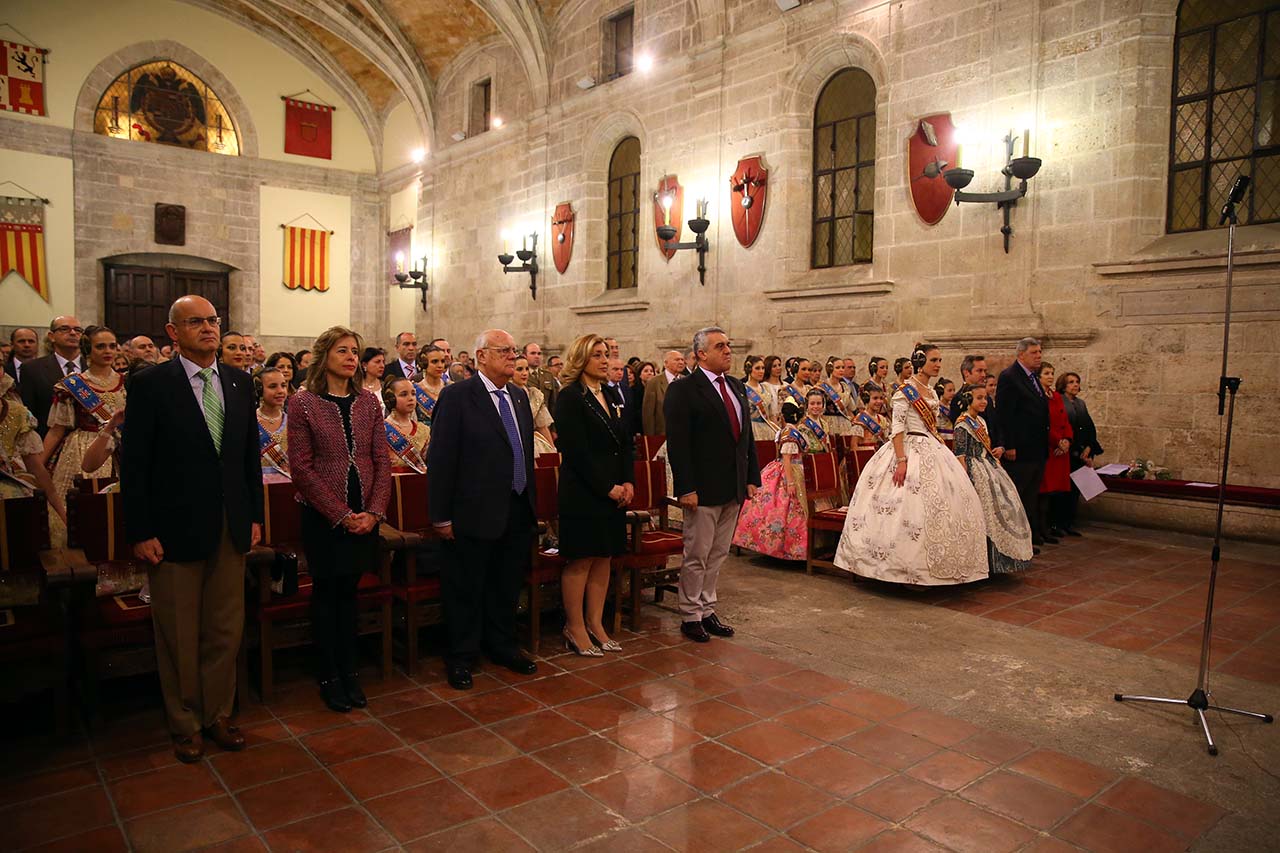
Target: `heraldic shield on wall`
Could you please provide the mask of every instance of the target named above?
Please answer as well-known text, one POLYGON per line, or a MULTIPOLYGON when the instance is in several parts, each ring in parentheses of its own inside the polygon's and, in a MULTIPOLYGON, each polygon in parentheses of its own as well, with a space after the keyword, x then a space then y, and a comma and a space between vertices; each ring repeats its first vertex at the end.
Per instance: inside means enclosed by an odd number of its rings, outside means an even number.
POLYGON ((551 223, 552 229, 551 233, 553 257, 556 269, 561 275, 567 271, 571 259, 575 232, 575 215, 570 202, 563 202, 556 206, 551 223))
POLYGON ((763 155, 756 155, 739 160, 736 169, 729 179, 731 194, 731 218, 734 232, 738 242, 745 248, 750 248, 760 233, 766 210, 768 169, 763 165, 763 155))
POLYGON ((941 175, 946 169, 958 167, 959 145, 955 126, 948 112, 924 117, 917 121, 908 139, 908 183, 911 200, 918 215, 927 225, 935 225, 944 217, 952 202, 954 191, 941 175))

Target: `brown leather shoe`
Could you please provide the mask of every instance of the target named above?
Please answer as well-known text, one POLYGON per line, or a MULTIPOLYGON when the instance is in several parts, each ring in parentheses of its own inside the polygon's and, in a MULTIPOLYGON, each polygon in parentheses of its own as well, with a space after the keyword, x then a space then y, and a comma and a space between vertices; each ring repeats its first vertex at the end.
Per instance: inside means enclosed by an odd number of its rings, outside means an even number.
POLYGON ((174 755, 180 761, 187 764, 199 762, 202 758, 204 753, 204 747, 202 735, 198 732, 184 738, 174 738, 174 755))
POLYGON ((224 717, 218 719, 204 730, 205 734, 221 748, 228 751, 238 751, 244 749, 246 742, 238 727, 231 724, 228 718, 224 717))

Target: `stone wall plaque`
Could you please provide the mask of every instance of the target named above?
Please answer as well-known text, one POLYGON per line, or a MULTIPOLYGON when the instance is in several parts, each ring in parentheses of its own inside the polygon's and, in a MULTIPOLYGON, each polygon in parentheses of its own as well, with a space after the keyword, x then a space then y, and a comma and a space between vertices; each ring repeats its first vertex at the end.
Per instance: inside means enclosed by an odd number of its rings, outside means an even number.
POLYGON ((181 205, 164 203, 155 203, 154 241, 156 244, 181 246, 185 245, 185 206, 181 205))

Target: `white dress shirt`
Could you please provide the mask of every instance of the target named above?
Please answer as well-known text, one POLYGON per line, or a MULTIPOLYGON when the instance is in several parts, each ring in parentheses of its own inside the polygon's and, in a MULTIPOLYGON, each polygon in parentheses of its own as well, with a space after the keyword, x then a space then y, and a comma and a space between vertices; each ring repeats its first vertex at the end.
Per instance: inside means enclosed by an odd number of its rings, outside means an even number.
POLYGON ((83 372, 83 363, 80 357, 73 359, 66 359, 56 352, 54 354, 59 366, 62 375, 67 376, 67 365, 70 361, 74 363, 76 372, 83 372))
MULTIPOLYGON (((185 356, 179 355, 179 360, 187 375, 190 386, 195 397, 200 413, 204 412, 203 396, 205 383, 197 374, 202 370, 200 366, 189 360, 185 356)), ((210 366, 213 371, 210 379, 223 406, 225 413, 225 398, 219 373, 219 362, 215 360, 210 366)))
POLYGON ((402 359, 398 359, 404 377, 411 379, 417 372, 416 364, 404 362, 402 359))
MULTIPOLYGON (((512 416, 516 426, 517 433, 520 434, 520 429, 519 420, 515 413, 514 404, 514 400, 510 391, 511 383, 508 383, 501 389, 486 376, 481 372, 477 371, 477 375, 481 378, 490 399, 501 420, 500 398, 496 392, 499 390, 505 390, 507 395, 508 404, 511 410, 512 416)), ((521 438, 523 441, 523 436, 521 433, 521 438)))
POLYGON ((673 383, 678 379, 682 377, 664 369, 664 373, 666 378, 669 385, 673 383))
MULTIPOLYGON (((729 394, 730 399, 734 401, 734 419, 739 430, 741 430, 742 424, 742 417, 741 408, 733 389, 729 388, 728 384, 726 379, 725 387, 729 394)), ((722 376, 714 373, 699 365, 699 368, 712 384, 713 388, 718 395, 721 395, 720 382, 722 376)))

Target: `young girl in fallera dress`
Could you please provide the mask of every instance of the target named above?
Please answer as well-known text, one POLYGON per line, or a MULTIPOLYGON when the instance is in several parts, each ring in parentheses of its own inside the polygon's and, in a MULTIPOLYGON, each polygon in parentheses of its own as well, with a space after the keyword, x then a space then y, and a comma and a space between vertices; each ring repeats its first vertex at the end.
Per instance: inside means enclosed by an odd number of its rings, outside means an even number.
POLYGON ((938 399, 929 384, 941 370, 942 358, 937 346, 918 343, 911 356, 919 375, 907 380, 892 399, 892 440, 881 448, 864 467, 846 516, 845 525, 834 561, 837 566, 866 578, 916 585, 942 585, 963 583, 988 577, 985 530, 980 501, 962 465, 946 447, 937 432, 938 399))
POLYGON ((402 377, 388 377, 384 385, 382 396, 384 405, 388 413, 386 418, 388 446, 393 473, 425 473, 428 443, 430 439, 430 428, 415 418, 417 406, 413 383, 402 377))
POLYGON ((284 407, 289 395, 289 381, 282 371, 274 367, 265 367, 255 375, 255 388, 259 396, 259 407, 257 411, 257 422, 259 426, 259 444, 264 482, 276 482, 290 480, 287 459, 287 418, 284 407))
POLYGON ((985 385, 969 384, 957 396, 965 412, 956 423, 954 453, 963 463, 981 503, 986 529, 988 561, 990 573, 1008 573, 1024 570, 1029 566, 1033 554, 1031 530, 1015 486, 1000 464, 1003 448, 992 446, 983 414, 988 404, 985 385))

